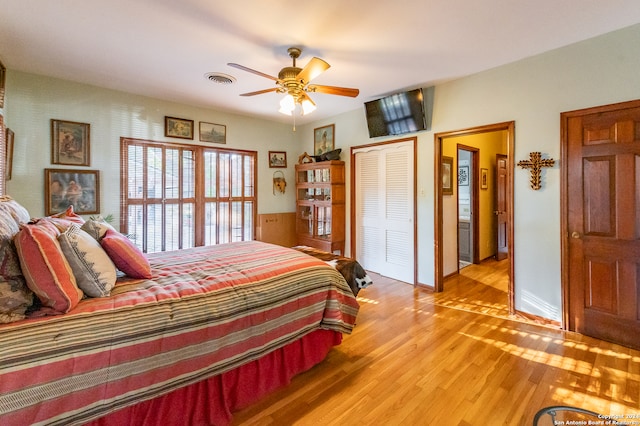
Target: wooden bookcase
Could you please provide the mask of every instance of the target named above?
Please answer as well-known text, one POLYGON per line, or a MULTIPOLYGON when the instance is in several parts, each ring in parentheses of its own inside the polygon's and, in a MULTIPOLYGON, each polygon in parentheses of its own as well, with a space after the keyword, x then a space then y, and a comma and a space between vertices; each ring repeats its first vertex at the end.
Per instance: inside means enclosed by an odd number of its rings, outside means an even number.
POLYGON ((337 251, 344 256, 345 236, 345 161, 333 161, 298 164, 295 166, 296 172, 296 229, 298 244, 314 247, 332 253, 337 251))

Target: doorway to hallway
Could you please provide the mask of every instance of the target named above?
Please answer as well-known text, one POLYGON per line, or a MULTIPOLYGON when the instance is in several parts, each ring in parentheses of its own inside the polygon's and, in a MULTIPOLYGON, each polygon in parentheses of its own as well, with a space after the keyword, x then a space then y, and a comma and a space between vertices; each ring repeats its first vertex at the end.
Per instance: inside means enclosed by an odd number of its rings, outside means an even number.
MULTIPOLYGON (((475 168, 478 182, 476 217, 469 216, 477 224, 474 232, 478 235, 476 249, 472 254, 472 263, 477 263, 497 256, 497 237, 496 190, 498 183, 498 177, 496 163, 496 154, 505 154, 507 159, 506 176, 502 176, 505 180, 506 210, 504 215, 507 233, 505 237, 508 250, 508 287, 506 297, 506 303, 511 313, 515 312, 514 303, 513 236, 513 160, 510 154, 514 148, 515 122, 507 122, 444 133, 435 134, 435 158, 437 164, 442 164, 443 157, 456 157, 454 164, 458 165, 458 145, 468 145, 478 150, 478 165, 473 166, 473 160, 469 166, 475 168), (493 147, 485 141, 494 138, 500 141, 497 146, 493 147), (485 198, 485 203, 480 202, 480 198, 485 198)), ((459 273, 459 211, 460 169, 457 169, 458 179, 454 179, 455 187, 453 193, 444 194, 442 186, 443 178, 441 171, 436 172, 435 227, 435 235, 436 239, 435 252, 436 257, 435 292, 445 291, 445 278, 459 273)), ((468 201, 473 203, 473 194, 468 201)), ((466 170, 462 170, 463 179, 466 170)))

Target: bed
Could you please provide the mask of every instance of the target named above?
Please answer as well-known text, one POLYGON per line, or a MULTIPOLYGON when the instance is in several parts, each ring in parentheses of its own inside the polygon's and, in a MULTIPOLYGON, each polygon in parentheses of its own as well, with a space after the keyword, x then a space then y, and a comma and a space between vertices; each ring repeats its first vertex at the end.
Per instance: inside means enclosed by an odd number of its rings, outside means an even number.
MULTIPOLYGON (((233 412, 254 402, 265 394, 287 384, 293 376, 322 361, 331 348, 341 342, 342 334, 352 332, 358 310, 356 298, 342 275, 322 261, 299 251, 253 241, 146 255, 151 274, 148 279, 120 275, 106 297, 82 297, 69 312, 52 314, 49 306, 24 311, 25 317, 0 325, 0 424, 85 424, 106 425, 205 424, 222 425, 231 423, 233 412)), ((2 255, 7 256, 6 243, 2 255)))

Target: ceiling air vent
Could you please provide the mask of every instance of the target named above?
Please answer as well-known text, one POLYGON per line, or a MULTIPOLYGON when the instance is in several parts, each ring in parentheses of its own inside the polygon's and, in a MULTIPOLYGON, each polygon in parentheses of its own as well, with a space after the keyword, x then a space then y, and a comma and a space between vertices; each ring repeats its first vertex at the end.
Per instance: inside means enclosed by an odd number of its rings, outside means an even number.
POLYGON ((226 74, 220 73, 213 72, 205 74, 205 78, 214 83, 226 85, 235 83, 236 79, 232 76, 226 74))

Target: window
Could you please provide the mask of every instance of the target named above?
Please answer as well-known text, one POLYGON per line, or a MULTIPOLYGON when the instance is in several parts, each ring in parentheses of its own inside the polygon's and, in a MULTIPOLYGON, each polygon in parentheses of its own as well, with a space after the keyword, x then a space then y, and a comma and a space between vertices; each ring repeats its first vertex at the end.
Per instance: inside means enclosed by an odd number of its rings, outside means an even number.
POLYGON ((204 244, 208 245, 240 241, 253 239, 254 231, 254 216, 256 211, 255 194, 255 153, 250 154, 216 149, 205 149, 203 153, 204 159, 204 199, 205 221, 204 244))
POLYGON ((148 253, 247 240, 252 240, 255 233, 256 199, 255 189, 256 163, 257 152, 210 148, 202 146, 164 143, 123 138, 121 148, 122 161, 121 204, 121 229, 144 251, 148 253))

